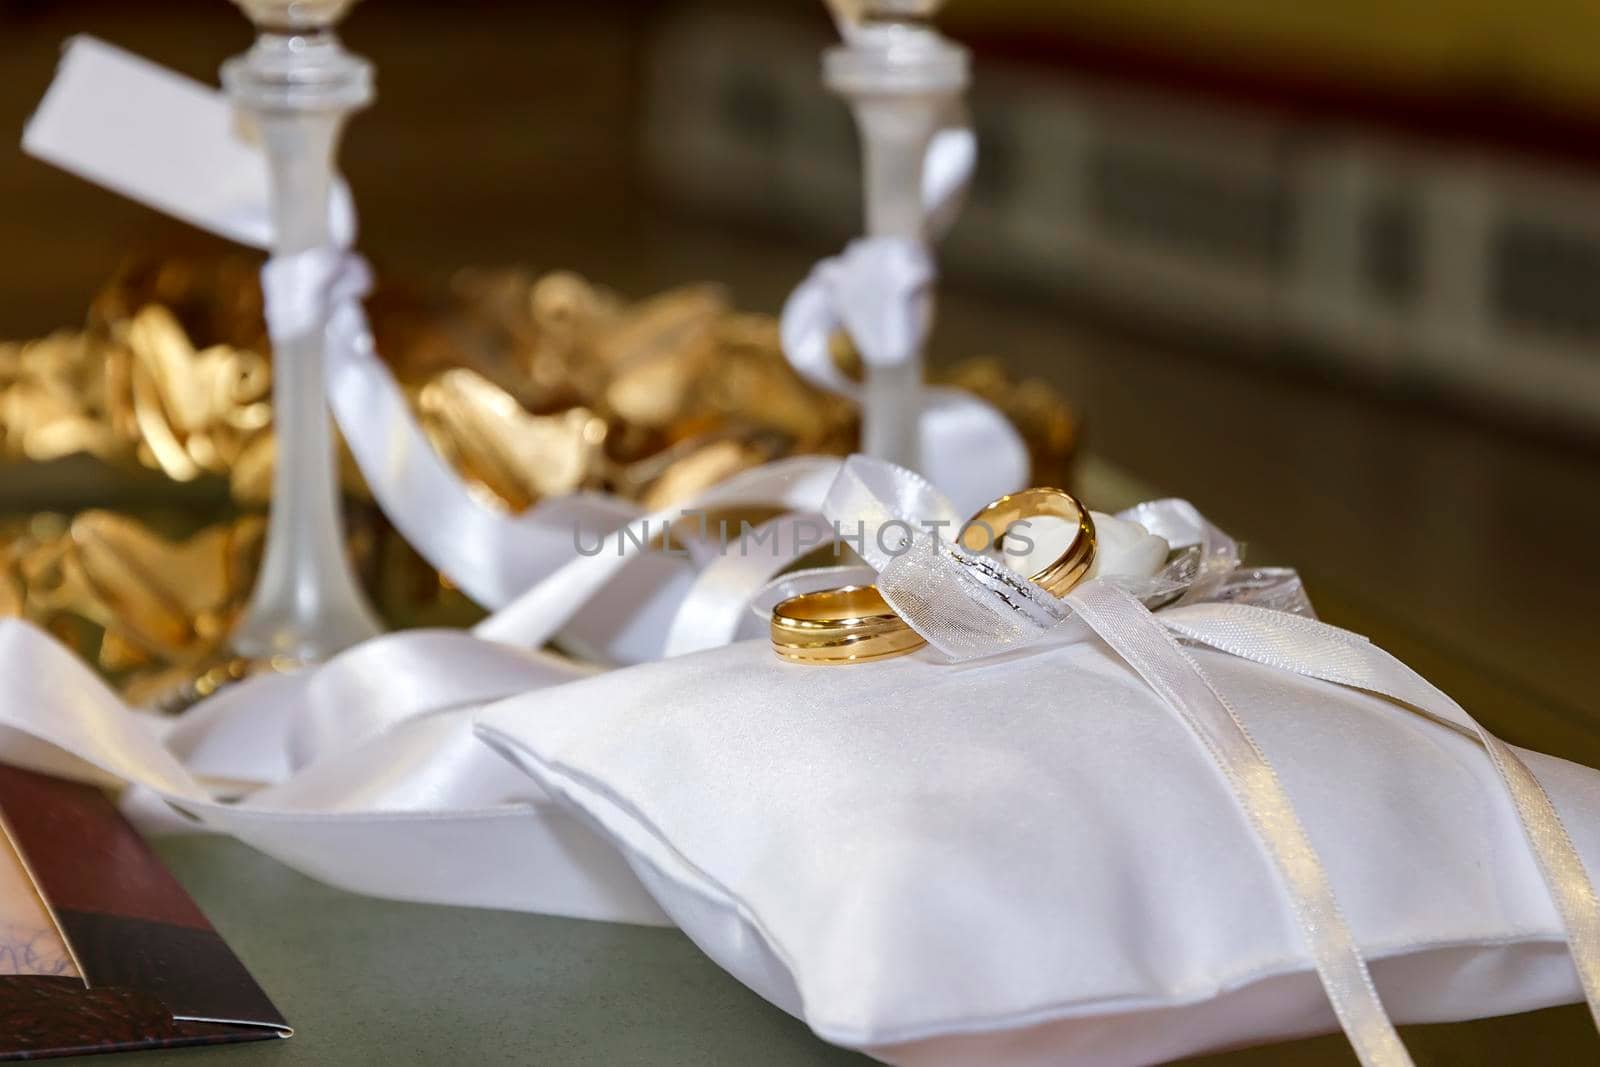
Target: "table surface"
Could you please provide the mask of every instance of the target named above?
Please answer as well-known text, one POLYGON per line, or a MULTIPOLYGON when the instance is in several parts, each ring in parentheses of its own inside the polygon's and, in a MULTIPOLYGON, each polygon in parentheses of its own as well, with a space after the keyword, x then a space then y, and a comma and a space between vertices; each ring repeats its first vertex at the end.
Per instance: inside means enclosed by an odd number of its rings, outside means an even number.
MULTIPOLYGON (((704 957, 685 936, 675 930, 616 925, 523 914, 407 904, 369 899, 324 886, 236 842, 211 836, 158 838, 156 847, 296 1028, 294 1038, 236 1046, 137 1053, 136 1067, 206 1067, 450 1064, 535 1064, 565 1067, 686 1067, 866 1064, 872 1061, 817 1041, 801 1023, 766 1003, 704 957)), ((1584 1011, 1576 1007, 1460 1026, 1407 1028, 1405 1036, 1420 1065, 1502 1065, 1532 1055, 1534 1062, 1594 1062, 1597 1047, 1584 1011)), ((1345 1067, 1354 1061, 1340 1037, 1329 1037, 1193 1062, 1192 1067, 1345 1067)), ((86 1057, 75 1062, 111 1064, 116 1060, 86 1057)))

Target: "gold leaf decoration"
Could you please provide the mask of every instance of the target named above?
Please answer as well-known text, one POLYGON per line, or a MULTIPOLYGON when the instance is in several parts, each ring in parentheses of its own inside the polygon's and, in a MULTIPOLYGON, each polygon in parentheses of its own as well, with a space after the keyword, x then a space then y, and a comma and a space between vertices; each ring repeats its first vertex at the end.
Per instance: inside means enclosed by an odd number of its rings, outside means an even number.
POLYGON ((607 423, 585 408, 576 407, 554 415, 540 416, 527 413, 510 394, 471 370, 457 369, 446 372, 420 390, 418 403, 424 426, 435 446, 466 476, 486 488, 500 504, 519 511, 547 496, 568 494, 600 482, 603 471, 607 423))
MULTIPOLYGON (((132 260, 93 302, 88 328, 0 346, 0 460, 39 466, 42 476, 0 481, 0 499, 14 514, 0 521, 0 611, 45 625, 89 658, 131 698, 139 701, 181 682, 201 691, 239 664, 221 657, 228 629, 250 591, 272 479, 271 374, 257 280, 259 261, 243 255, 161 255, 132 260), (69 517, 31 513, 43 486, 69 517), (86 462, 103 472, 74 485, 64 466, 86 462), (131 515, 104 511, 108 486, 131 515), (141 467, 161 477, 127 477, 141 467)), ((432 443, 488 505, 517 512, 552 496, 588 489, 615 493, 651 509, 670 507, 743 470, 796 453, 845 455, 857 445, 858 419, 852 404, 800 380, 783 356, 775 317, 738 311, 719 285, 686 286, 634 304, 573 274, 461 271, 446 294, 427 296, 385 284, 367 302, 379 348, 407 392, 432 443)), ((1017 425, 1030 446, 1036 482, 1066 485, 1078 423, 1059 393, 1040 382, 1018 382, 993 359, 967 362, 934 380, 961 386, 994 403, 1017 425)), ((396 538, 370 505, 360 502, 350 544, 370 564, 369 589, 398 623, 457 623, 472 607, 396 538)), ((353 502, 366 499, 362 479, 346 456, 343 485, 353 502)), ((847 372, 858 361, 842 338, 836 352, 847 372)))

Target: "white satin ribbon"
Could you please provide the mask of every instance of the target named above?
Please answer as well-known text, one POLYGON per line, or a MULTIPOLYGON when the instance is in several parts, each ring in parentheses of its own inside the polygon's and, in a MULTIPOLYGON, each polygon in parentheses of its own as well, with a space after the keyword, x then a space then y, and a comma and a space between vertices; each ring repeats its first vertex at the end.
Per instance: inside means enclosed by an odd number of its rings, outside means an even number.
POLYGON ((1237 545, 1184 501, 1146 503, 1125 514, 1195 551, 1152 582, 1089 581, 1060 601, 1000 563, 965 552, 953 539, 925 533, 925 518, 942 522, 952 509, 923 478, 875 461, 853 456, 828 496, 825 512, 837 522, 864 521, 871 530, 919 531, 911 543, 863 553, 888 603, 933 646, 957 660, 1002 653, 1038 641, 1075 618, 1128 662, 1197 737, 1216 764, 1269 854, 1331 1003, 1360 1060, 1371 1067, 1411 1063, 1379 999, 1364 958, 1340 910, 1327 875, 1276 773, 1213 681, 1179 643, 1179 637, 1280 669, 1375 693, 1471 736, 1484 746, 1500 777, 1560 914, 1592 1015, 1600 1016, 1600 899, 1547 794, 1524 762, 1433 686, 1364 639, 1315 621, 1298 579, 1291 571, 1241 569, 1237 545), (1181 587, 1178 606, 1155 614, 1135 594, 1167 598, 1181 587))
MULTIPOLYGON (((894 238, 866 238, 854 241, 840 257, 823 260, 787 300, 780 322, 781 346, 794 369, 811 384, 861 404, 865 395, 863 387, 842 372, 832 357, 831 341, 836 330, 845 329, 856 343, 868 370, 907 364, 922 350, 927 335, 935 270, 931 255, 920 242, 894 238)), ((970 512, 1026 483, 1030 467, 1026 446, 1009 421, 993 406, 961 390, 927 386, 923 389, 919 440, 924 471, 970 512), (970 462, 975 454, 986 458, 980 466, 970 462)))
POLYGON ((1538 778, 1514 750, 1485 729, 1456 703, 1410 668, 1363 637, 1306 618, 1286 617, 1282 612, 1241 605, 1206 604, 1170 609, 1159 618, 1174 634, 1218 650, 1279 669, 1380 695, 1476 740, 1484 748, 1504 785, 1562 920, 1591 1013, 1600 1028, 1600 899, 1560 816, 1538 778))
MULTIPOLYGON (((243 136, 234 112, 218 93, 137 56, 84 34, 67 40, 56 76, 25 130, 22 145, 29 154, 185 222, 241 244, 264 249, 272 245, 269 178, 263 154, 243 136)), ((340 246, 349 246, 355 238, 355 216, 348 186, 337 180, 330 206, 331 228, 340 246)))
POLYGON ((412 416, 404 394, 378 357, 360 301, 371 288, 371 275, 361 257, 332 249, 319 249, 269 260, 262 275, 269 327, 276 342, 327 321, 327 380, 329 401, 338 424, 381 509, 411 545, 477 602, 490 607, 502 607, 575 554, 573 526, 610 531, 637 516, 638 509, 620 500, 589 494, 554 499, 519 515, 497 513, 482 506, 452 468, 436 452, 412 416))
POLYGON ((936 270, 930 250, 921 242, 903 238, 881 237, 854 240, 840 256, 821 261, 787 302, 781 322, 782 347, 797 371, 814 384, 859 402, 863 390, 837 367, 829 345, 834 332, 843 327, 854 341, 867 368, 901 365, 915 359, 925 345, 931 320, 931 306, 936 270))
MULTIPOLYGON (((340 249, 315 250, 270 261, 262 274, 269 331, 276 342, 305 333, 327 319, 326 373, 329 397, 337 422, 381 508, 418 552, 480 604, 491 609, 504 605, 574 555, 571 530, 576 523, 613 529, 637 515, 638 509, 618 499, 589 494, 559 498, 515 517, 486 509, 431 447, 388 369, 378 359, 360 302, 370 286, 370 274, 362 260, 344 251, 356 228, 347 190, 339 192, 329 209, 340 249)), ((47 161, 221 236, 265 250, 272 246, 267 167, 259 148, 240 139, 234 110, 224 95, 87 36, 69 40, 56 79, 24 132, 24 149, 47 161)), ((675 578, 668 566, 658 581, 675 578)))
POLYGON ((1412 1063, 1378 996, 1364 958, 1335 897, 1328 875, 1274 769, 1210 678, 1158 620, 1132 596, 1105 582, 1090 582, 1073 591, 1066 599, 1078 618, 1122 657, 1183 721, 1214 761, 1271 859, 1335 1013, 1361 1063, 1373 1067, 1412 1063))
POLYGON ((800 537, 783 538, 783 532, 803 525, 826 529, 825 519, 819 514, 789 513, 756 527, 751 539, 757 543, 774 542, 773 552, 729 552, 711 561, 700 572, 676 614, 664 648, 665 658, 719 647, 759 633, 747 608, 759 592, 779 573, 808 552, 811 547, 800 537))

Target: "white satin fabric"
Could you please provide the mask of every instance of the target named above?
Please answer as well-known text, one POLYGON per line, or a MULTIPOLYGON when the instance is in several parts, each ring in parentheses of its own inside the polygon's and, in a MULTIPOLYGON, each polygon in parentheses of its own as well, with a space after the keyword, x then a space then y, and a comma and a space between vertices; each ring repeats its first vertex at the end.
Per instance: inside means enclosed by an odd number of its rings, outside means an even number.
POLYGON ((484 699, 559 683, 582 675, 561 661, 442 632, 408 635, 397 662, 381 638, 317 674, 264 679, 241 686, 171 724, 124 707, 83 662, 42 632, 18 620, 0 620, 0 671, 5 680, 0 708, 0 762, 103 784, 132 786, 128 810, 158 820, 169 803, 199 822, 190 826, 230 834, 314 877, 350 890, 397 899, 540 911, 620 921, 660 922, 662 916, 609 848, 555 809, 537 788, 496 759, 472 735, 470 693, 484 699), (456 710, 416 709, 431 698, 456 710), (384 703, 420 689, 410 702, 384 703), (245 791, 248 800, 223 802, 245 791))
MULTIPOLYGON (((1337 1021, 1315 975, 1315 961, 1253 830, 1200 742, 1111 648, 1079 631, 1021 653, 950 666, 931 651, 862 670, 809 669, 781 662, 759 641, 607 675, 501 704, 481 717, 486 736, 621 847, 667 913, 727 970, 831 1040, 901 1064, 1121 1067, 1332 1029, 1337 1021)), ((1193 653, 1282 777, 1395 1022, 1444 1022, 1556 1005, 1582 997, 1559 920, 1510 804, 1475 742, 1369 694, 1202 648, 1193 653)), ((1600 861, 1600 773, 1534 753, 1517 753, 1546 787, 1590 866, 1600 861)), ((1173 621, 1218 641, 1231 639, 1200 608, 1173 621)))
MULTIPOLYGON (((588 604, 609 593, 626 599, 640 615, 670 617, 682 609, 671 590, 620 583, 641 560, 636 547, 680 511, 671 509, 642 517, 609 538, 602 552, 577 557, 473 632, 417 631, 381 636, 307 672, 258 678, 227 689, 173 721, 125 708, 88 667, 47 635, 23 621, 0 621, 0 761, 87 780, 131 786, 128 809, 149 827, 176 828, 162 801, 193 817, 190 826, 232 834, 314 877, 358 892, 407 900, 516 909, 626 922, 660 923, 663 916, 611 848, 578 827, 531 783, 475 739, 471 728, 474 711, 489 701, 582 678, 593 670, 529 648, 541 646, 588 604)), ((840 466, 834 459, 799 459, 746 473, 708 492, 697 503, 704 507, 745 505, 817 512, 840 466)), ((684 623, 674 629, 702 646, 716 639, 684 623)), ((742 617, 748 599, 737 599, 717 615, 742 617)))
MULTIPOLYGON (((1132 1067, 1220 1048, 1327 1031, 1338 1025, 1303 932, 1266 852, 1204 744, 1113 650, 1079 626, 1026 650, 952 666, 933 650, 866 668, 809 668, 780 662, 762 641, 624 670, 495 705, 479 719, 486 737, 619 847, 666 912, 720 965, 831 1041, 914 1067, 1132 1067)), ((1401 1023, 1459 1020, 1568 1003, 1582 996, 1556 909, 1493 767, 1474 741, 1372 694, 1199 646, 1190 651, 1278 773, 1392 1018, 1401 1023)), ((1600 860, 1600 772, 1529 752, 1515 753, 1546 789, 1591 870, 1600 860)), ((1220 605, 1169 610, 1162 622, 1207 643, 1233 644, 1240 611, 1220 605)), ((1329 646, 1337 658, 1382 674, 1383 653, 1329 646)))

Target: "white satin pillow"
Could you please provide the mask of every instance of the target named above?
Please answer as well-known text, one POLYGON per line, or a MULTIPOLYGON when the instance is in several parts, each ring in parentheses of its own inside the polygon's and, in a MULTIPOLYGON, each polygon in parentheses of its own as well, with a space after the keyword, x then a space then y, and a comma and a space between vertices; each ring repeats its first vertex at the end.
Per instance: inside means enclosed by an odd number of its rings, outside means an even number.
MULTIPOLYGON (((495 705, 480 717, 479 733, 616 843, 666 912, 718 963, 827 1039, 905 1065, 1128 1065, 1335 1029, 1335 1022, 1267 860, 1213 765, 1190 734, 1130 670, 1098 643, 1085 641, 954 667, 927 654, 864 667, 812 668, 779 662, 762 642, 623 670, 495 705)), ((1582 999, 1557 916, 1491 765, 1472 741, 1377 698, 1201 649, 1195 653, 1279 770, 1371 965, 1385 1005, 1398 1022, 1448 1021, 1528 1010, 1582 999)), ((1600 869, 1600 771, 1528 753, 1591 870, 1600 869)))

